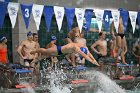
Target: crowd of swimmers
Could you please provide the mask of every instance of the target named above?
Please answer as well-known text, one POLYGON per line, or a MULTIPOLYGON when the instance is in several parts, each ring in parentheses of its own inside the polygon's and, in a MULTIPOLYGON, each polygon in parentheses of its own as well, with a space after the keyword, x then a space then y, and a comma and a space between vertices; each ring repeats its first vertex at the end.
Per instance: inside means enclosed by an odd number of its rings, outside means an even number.
MULTIPOLYGON (((55 36, 51 36, 51 40, 49 44, 47 44, 44 48, 40 48, 40 46, 38 40, 38 34, 36 33, 32 33, 30 30, 27 34, 27 39, 22 41, 19 45, 17 49, 17 51, 20 56, 23 60, 24 65, 33 67, 35 68, 31 68, 31 70, 39 72, 39 67, 40 69, 39 63, 40 61, 39 60, 46 58, 50 58, 52 63, 51 63, 50 67, 53 67, 54 64, 58 62, 57 56, 63 54, 65 54, 65 57, 73 67, 76 67, 79 63, 83 65, 84 65, 85 61, 86 60, 98 66, 101 70, 102 72, 104 69, 104 65, 106 58, 107 54, 107 45, 106 34, 108 34, 112 36, 112 40, 110 40, 110 57, 116 59, 116 62, 120 62, 120 59, 123 64, 128 65, 128 64, 125 59, 125 55, 127 52, 128 51, 126 39, 124 33, 124 29, 122 21, 122 19, 120 16, 119 24, 118 33, 115 33, 114 29, 114 25, 113 21, 111 27, 110 32, 101 31, 100 33, 99 31, 94 29, 90 29, 90 32, 99 32, 99 39, 91 45, 91 51, 94 51, 98 56, 99 57, 95 59, 93 55, 89 50, 86 44, 87 43, 85 38, 84 37, 84 31, 80 32, 79 28, 77 27, 73 28, 72 31, 69 32, 65 38, 66 45, 60 46, 56 45, 57 38, 55 36)), ((6 37, 2 36, 0 38, 0 64, 5 64, 9 62, 8 60, 7 51, 7 44, 6 46, 7 41, 6 37)), ((133 54, 137 57, 138 61, 138 67, 140 64, 140 39, 138 39, 134 45, 133 50, 133 54)))

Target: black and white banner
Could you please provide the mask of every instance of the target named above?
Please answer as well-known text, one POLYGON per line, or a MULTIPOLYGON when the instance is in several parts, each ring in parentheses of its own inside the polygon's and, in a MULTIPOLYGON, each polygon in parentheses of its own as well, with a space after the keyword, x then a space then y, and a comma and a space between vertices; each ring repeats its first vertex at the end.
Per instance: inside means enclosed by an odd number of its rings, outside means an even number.
POLYGON ((77 20, 78 26, 80 30, 80 33, 82 31, 83 21, 84 19, 85 9, 79 8, 75 8, 75 13, 77 20))
POLYGON ((10 2, 8 5, 8 8, 7 6, 9 15, 11 21, 12 27, 13 29, 14 27, 16 22, 18 10, 19 10, 19 4, 18 3, 14 3, 10 2))
POLYGON ((95 11, 96 20, 98 24, 99 32, 102 30, 102 24, 103 18, 104 10, 95 10, 94 13, 95 11))
POLYGON ((112 15, 115 28, 117 33, 118 33, 119 22, 120 12, 118 11, 112 11, 112 15))
POLYGON ((60 31, 62 26, 62 23, 64 15, 64 7, 54 6, 54 11, 56 20, 57 22, 59 32, 60 31))
POLYGON ((38 31, 39 29, 40 23, 42 14, 43 12, 44 6, 42 5, 38 5, 34 4, 32 8, 33 17, 35 21, 37 29, 38 31))
POLYGON ((130 11, 129 10, 129 15, 131 23, 133 29, 133 33, 134 33, 136 25, 137 13, 138 12, 130 11))
MULTIPOLYGON (((81 33, 82 30, 89 31, 90 29, 91 24, 92 22, 93 16, 95 13, 97 24, 98 24, 99 32, 102 30, 102 24, 104 24, 105 30, 105 31, 109 31, 110 26, 110 22, 111 16, 112 15, 113 20, 116 31, 118 34, 118 29, 120 21, 120 15, 122 18, 122 20, 124 28, 124 32, 128 31, 127 30, 128 19, 130 18, 131 23, 133 31, 133 33, 135 32, 136 24, 136 22, 138 22, 138 26, 140 26, 140 11, 139 13, 134 11, 128 11, 122 8, 121 8, 117 10, 100 10, 94 9, 94 12, 93 9, 77 8, 72 8, 57 6, 47 6, 34 4, 22 4, 11 2, 1 2, 0 0, 0 28, 2 27, 4 22, 5 16, 8 10, 9 17, 12 25, 12 28, 14 28, 16 23, 18 13, 19 9, 20 8, 23 16, 26 27, 27 30, 29 25, 31 13, 33 14, 33 17, 35 21, 35 24, 37 28, 38 31, 39 29, 40 23, 42 15, 43 12, 45 18, 47 30, 48 31, 50 30, 52 18, 55 13, 55 16, 58 27, 59 32, 60 31, 62 26, 64 15, 66 16, 68 25, 68 30, 71 31, 74 19, 75 15, 76 16, 76 20, 81 33), (20 7, 18 6, 20 5, 20 7)), ((140 27, 139 28, 140 30, 140 27)))

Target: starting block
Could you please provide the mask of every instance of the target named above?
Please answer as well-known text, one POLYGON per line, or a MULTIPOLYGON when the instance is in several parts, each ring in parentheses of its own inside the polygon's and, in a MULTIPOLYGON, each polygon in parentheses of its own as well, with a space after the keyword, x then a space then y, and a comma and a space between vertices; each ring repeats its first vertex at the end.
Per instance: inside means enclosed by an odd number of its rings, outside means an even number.
POLYGON ((133 80, 134 78, 134 77, 129 75, 125 75, 119 78, 121 80, 133 80))
POLYGON ((119 63, 121 64, 116 64, 117 69, 120 68, 122 68, 123 72, 127 72, 128 70, 132 75, 133 66, 135 65, 131 64, 127 64, 129 65, 123 64, 119 63), (126 68, 127 68, 127 69, 126 70, 126 68))
POLYGON ((76 66, 78 67, 74 68, 75 70, 79 71, 86 70, 88 68, 84 66, 76 66))
POLYGON ((31 88, 29 87, 34 88, 35 88, 35 84, 33 82, 31 85, 27 84, 23 84, 15 85, 16 88, 31 88))
POLYGON ((123 64, 117 64, 117 66, 122 67, 131 67, 135 65, 132 64, 127 64, 129 65, 123 64))
POLYGON ((72 80, 71 83, 74 84, 87 83, 90 81, 83 79, 79 79, 77 80, 72 80))

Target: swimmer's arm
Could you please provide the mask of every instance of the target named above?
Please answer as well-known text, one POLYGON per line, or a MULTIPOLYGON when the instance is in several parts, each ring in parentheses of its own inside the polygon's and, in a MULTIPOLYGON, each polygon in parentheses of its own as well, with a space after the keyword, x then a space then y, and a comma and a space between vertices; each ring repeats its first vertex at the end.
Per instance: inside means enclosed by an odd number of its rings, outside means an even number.
POLYGON ((88 49, 88 47, 86 47, 86 48, 88 52, 87 54, 88 54, 91 59, 96 61, 88 49))
POLYGON ((23 47, 24 47, 24 42, 20 42, 22 43, 18 46, 17 51, 21 58, 22 57, 24 60, 24 57, 21 52, 23 47))
POLYGON ((98 62, 97 62, 90 52, 89 51, 88 56, 94 61, 94 65, 95 63, 98 67, 99 66, 98 62))
POLYGON ((93 44, 92 44, 91 48, 95 53, 100 54, 100 52, 96 51, 98 50, 94 48, 98 45, 98 41, 97 41, 93 44))
POLYGON ((99 65, 93 56, 88 49, 88 47, 85 48, 88 50, 87 56, 88 55, 93 61, 94 59, 95 63, 99 65))
POLYGON ((31 51, 31 54, 39 53, 44 54, 48 53, 45 51, 48 50, 44 48, 40 48, 38 49, 34 50, 36 51, 31 51))

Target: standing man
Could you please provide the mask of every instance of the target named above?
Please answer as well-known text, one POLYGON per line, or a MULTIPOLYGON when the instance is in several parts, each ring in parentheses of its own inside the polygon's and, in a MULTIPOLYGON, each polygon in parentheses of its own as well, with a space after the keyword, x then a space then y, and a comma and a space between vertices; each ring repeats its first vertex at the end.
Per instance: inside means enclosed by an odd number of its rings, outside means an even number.
POLYGON ((137 66, 140 66, 140 37, 136 42, 133 47, 133 53, 138 60, 138 62, 137 66))
MULTIPOLYGON (((80 34, 80 29, 78 27, 74 27, 76 28, 73 28, 71 32, 68 33, 68 36, 73 38, 73 42, 72 40, 68 40, 71 38, 67 38, 65 39, 69 42, 68 43, 74 42, 75 43, 79 43, 82 47, 86 47, 86 39, 83 38, 84 34, 84 32, 83 30, 80 34)), ((78 54, 71 53, 73 54, 69 54, 71 58, 72 65, 75 67, 76 65, 76 63, 80 63, 84 64, 85 62, 85 58, 80 58, 79 54, 77 53, 78 54)))
POLYGON ((122 21, 122 17, 120 17, 119 20, 119 24, 118 33, 115 35, 117 36, 115 36, 114 31, 114 22, 112 22, 111 31, 111 32, 113 36, 114 37, 115 37, 114 41, 115 39, 116 45, 115 44, 116 47, 116 58, 119 58, 120 55, 121 59, 121 60, 123 64, 128 65, 125 59, 125 54, 127 53, 128 47, 127 49, 127 44, 124 32, 123 22, 122 21))
MULTIPOLYGON (((51 42, 48 44, 47 44, 45 48, 47 49, 52 47, 56 47, 56 42, 57 38, 55 36, 51 36, 51 42)), ((51 67, 55 66, 54 65, 54 63, 57 63, 58 61, 57 57, 50 57, 51 59, 51 67)))
MULTIPOLYGON (((37 33, 33 33, 33 41, 36 42, 36 48, 39 49, 40 47, 39 43, 38 42, 38 34, 37 33)), ((35 72, 38 73, 39 73, 40 67, 40 62, 36 62, 35 60, 35 63, 32 62, 31 64, 34 64, 35 69, 35 72)), ((42 55, 39 54, 36 54, 36 58, 37 58, 42 55)))
MULTIPOLYGON (((36 43, 37 42, 33 41, 33 35, 31 31, 27 33, 27 39, 22 41, 18 48, 17 47, 17 52, 18 52, 20 56, 24 61, 25 66, 30 66, 34 67, 34 63, 36 62, 37 57, 37 53, 33 54, 30 54, 30 52, 36 50, 37 48, 36 43)), ((33 70, 33 69, 34 68, 30 69, 33 70)))
POLYGON ((107 41, 105 39, 105 32, 100 32, 99 35, 100 38, 94 43, 92 44, 91 48, 94 52, 98 54, 98 58, 97 61, 99 62, 101 71, 105 70, 104 69, 104 63, 103 62, 107 54, 107 41), (97 48, 98 49, 95 48, 96 46, 97 48))

